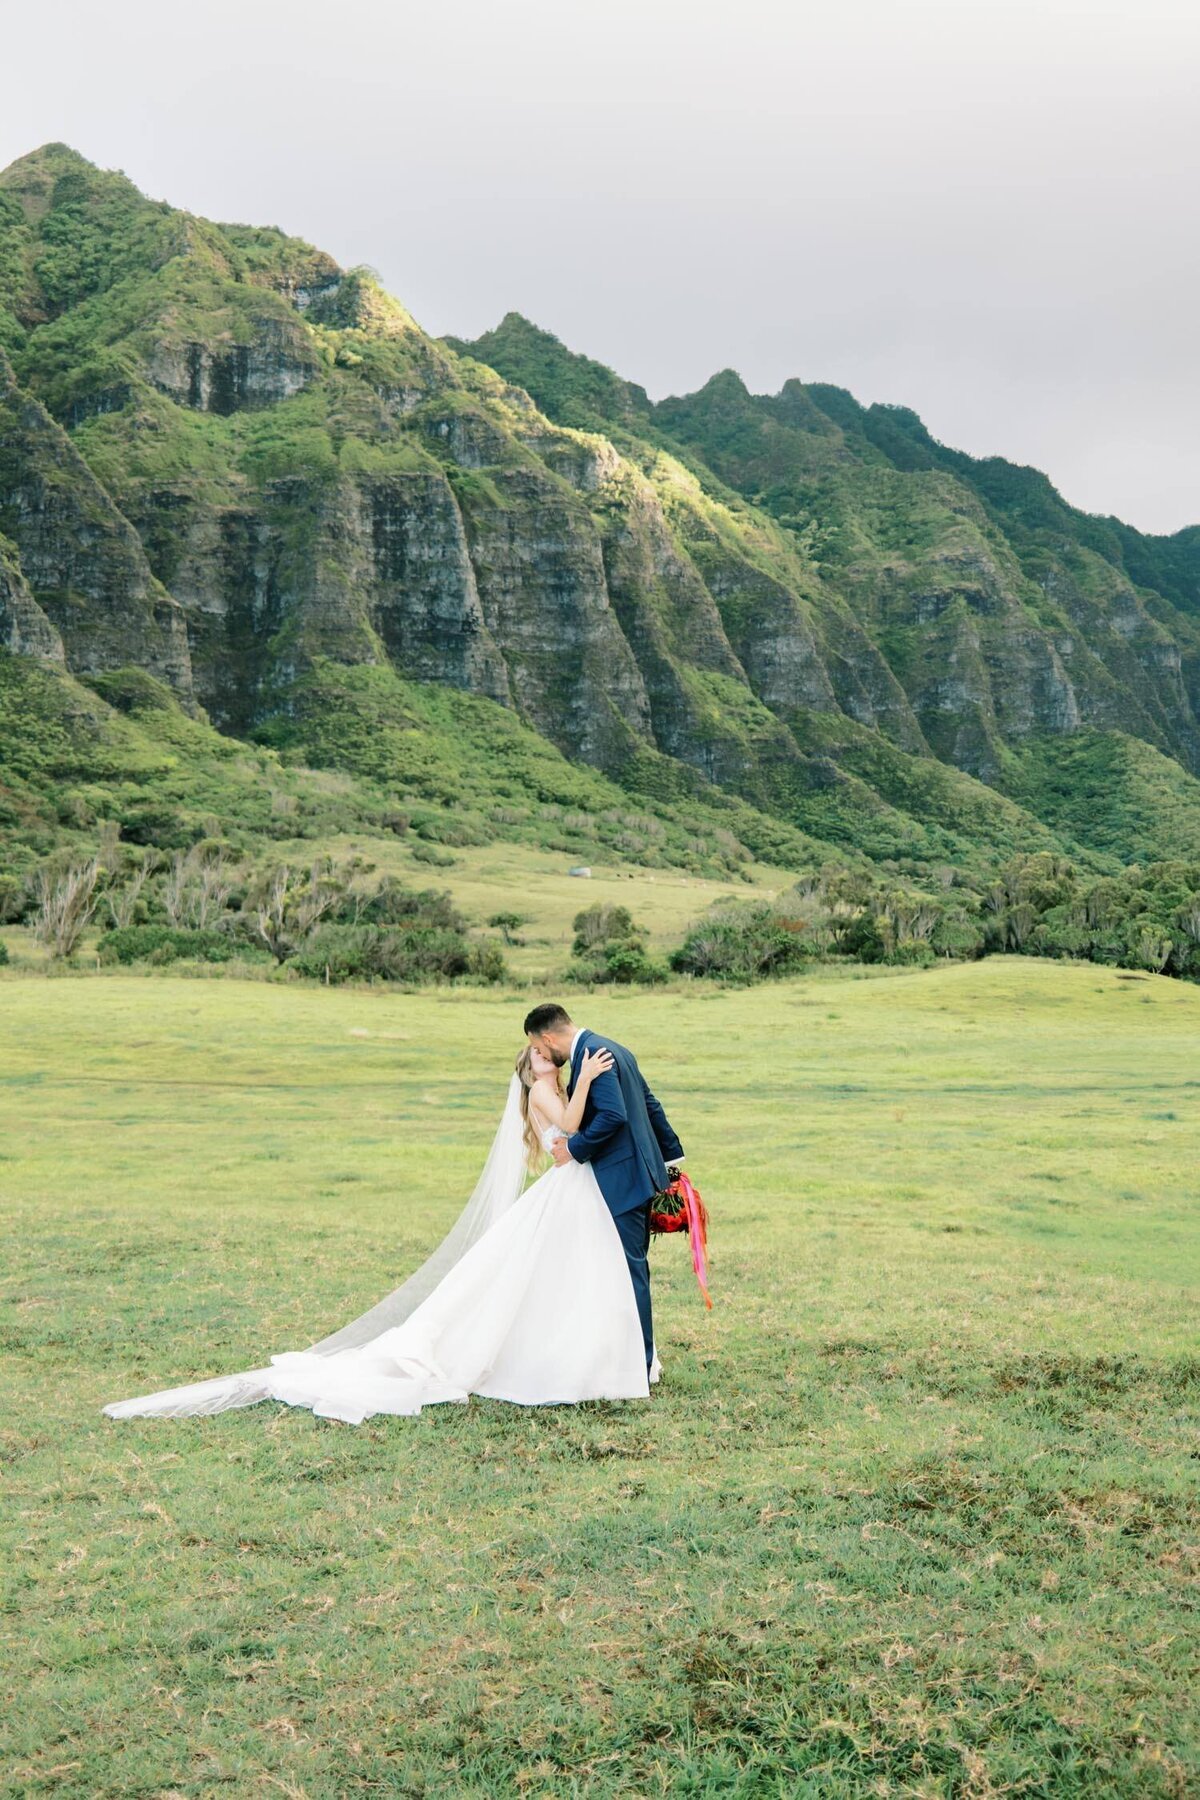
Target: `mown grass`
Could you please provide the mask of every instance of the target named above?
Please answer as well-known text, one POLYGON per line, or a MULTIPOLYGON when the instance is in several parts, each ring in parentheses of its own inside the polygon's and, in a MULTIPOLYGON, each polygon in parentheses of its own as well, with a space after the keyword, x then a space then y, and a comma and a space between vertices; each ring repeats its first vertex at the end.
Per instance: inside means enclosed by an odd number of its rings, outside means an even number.
POLYGON ((679 1127, 713 1213, 713 1313, 704 1312, 678 1244, 652 1249, 663 1384, 648 1402, 525 1411, 486 1401, 348 1429, 276 1406, 192 1422, 104 1420, 103 1402, 307 1344, 403 1277, 461 1206, 493 1127, 524 999, 472 992, 408 995, 175 979, 0 982, 0 1190, 3 1194, 3 1763, 9 1792, 64 1795, 637 1795, 1186 1796, 1200 1780, 1195 1711, 1197 1564, 1194 1168, 1200 1147, 1199 991, 1184 984, 1087 967, 993 959, 924 973, 825 973, 763 990, 590 996, 586 1016, 634 1044, 679 1127))

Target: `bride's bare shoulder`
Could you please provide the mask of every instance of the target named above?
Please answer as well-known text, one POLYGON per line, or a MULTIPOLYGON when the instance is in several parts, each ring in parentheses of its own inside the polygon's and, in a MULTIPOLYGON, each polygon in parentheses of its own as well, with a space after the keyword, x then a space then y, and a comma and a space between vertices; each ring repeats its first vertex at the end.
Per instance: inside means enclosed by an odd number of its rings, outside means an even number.
POLYGON ((565 1106, 556 1076, 544 1075, 535 1081, 530 1090, 531 1109, 541 1116, 545 1124, 560 1124, 565 1112, 565 1106))

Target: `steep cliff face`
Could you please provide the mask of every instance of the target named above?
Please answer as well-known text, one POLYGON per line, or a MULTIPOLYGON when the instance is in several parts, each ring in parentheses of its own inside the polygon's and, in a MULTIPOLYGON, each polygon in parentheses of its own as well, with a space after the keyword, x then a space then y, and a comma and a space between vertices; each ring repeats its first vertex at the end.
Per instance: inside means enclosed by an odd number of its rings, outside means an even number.
POLYGON ((22 573, 16 546, 0 536, 0 646, 12 653, 63 666, 65 662, 64 647, 60 636, 33 597, 22 573))
POLYGON ((1070 732, 1087 725, 1133 733, 1179 757, 1187 767, 1200 767, 1200 657, 1194 615, 1200 612, 1200 550, 1194 530, 1160 541, 1068 508, 1042 475, 994 459, 976 460, 935 443, 908 408, 860 406, 845 390, 790 380, 776 396, 752 396, 732 370, 716 375, 699 393, 653 405, 642 394, 514 314, 470 348, 513 379, 520 379, 551 413, 613 433, 619 443, 628 431, 685 455, 711 492, 726 484, 785 529, 806 574, 751 615, 742 638, 736 608, 722 606, 732 639, 757 692, 772 707, 821 706, 815 685, 805 695, 793 660, 781 684, 773 640, 797 588, 808 593, 825 674, 841 711, 884 732, 909 751, 931 751, 991 783, 1003 779, 1007 752, 1032 734, 1070 732))
POLYGON ((1073 515, 1050 489, 938 446, 903 408, 863 408, 839 389, 789 382, 777 397, 752 396, 730 371, 690 398, 652 405, 643 391, 512 315, 476 345, 433 341, 371 275, 273 229, 212 223, 155 201, 61 145, 47 145, 0 174, 0 645, 89 675, 131 664, 155 674, 225 731, 252 737, 297 717, 324 665, 374 666, 408 680, 450 686, 507 708, 565 753, 659 792, 713 782, 819 837, 888 857, 955 860, 966 843, 1042 842, 1036 822, 993 790, 1044 792, 1021 762, 1027 747, 1081 730, 1118 731, 1200 767, 1200 542, 1146 540, 1126 527, 1073 515))
POLYGON ((183 610, 154 577, 139 538, 62 429, 36 400, 19 388, 11 364, 0 349, 0 529, 14 546, 23 579, 60 641, 71 668, 91 673, 135 663, 171 684, 184 698, 191 695, 190 661, 183 610))
POLYGON ((157 340, 146 360, 146 378, 178 404, 196 410, 225 415, 242 410, 268 407, 301 392, 317 375, 320 365, 301 328, 291 321, 267 314, 245 320, 249 341, 215 345, 201 341, 157 340))
POLYGON ((757 698, 783 716, 806 710, 844 713, 881 730, 900 746, 920 754, 928 751, 911 705, 881 653, 843 599, 822 583, 804 547, 764 516, 735 510, 709 493, 673 459, 659 457, 665 501, 672 522, 714 598, 724 627, 757 698))
POLYGON ((646 428, 660 430, 707 460, 717 474, 813 545, 824 583, 844 594, 890 660, 936 752, 991 781, 1002 770, 1004 745, 1035 731, 1066 732, 1088 724, 1131 732, 1171 752, 1192 768, 1200 766, 1195 630, 1179 604, 1200 587, 1200 555, 1191 532, 1161 541, 1069 507, 1039 472, 950 450, 929 437, 917 416, 904 407, 860 406, 842 389, 788 382, 778 396, 754 396, 728 371, 697 394, 652 407, 646 428), (1158 593, 1136 585, 1164 571, 1171 573, 1158 593))
MULTIPOLYGON (((645 743, 749 792, 762 791, 762 734, 802 786, 806 757, 767 713, 747 732, 737 695, 750 702, 747 673, 728 637, 723 607, 739 619, 778 603, 771 633, 742 633, 771 693, 836 706, 804 604, 768 568, 770 553, 737 549, 747 525, 722 512, 674 463, 643 470, 604 437, 556 426, 519 390, 430 340, 362 271, 346 271, 283 235, 168 215, 175 228, 140 270, 90 294, 89 357, 78 357, 78 316, 37 299, 61 207, 134 237, 162 231, 163 209, 53 145, 7 173, 0 191, 21 201, 11 232, 24 273, 9 286, 19 376, 57 408, 118 516, 131 523, 152 577, 185 616, 195 695, 221 726, 248 733, 288 706, 293 685, 317 659, 391 663, 406 677, 456 684, 511 706, 564 750, 616 771, 645 743), (700 565, 719 566, 719 602, 700 565)), ((96 664, 99 619, 65 640, 72 667, 96 664)), ((168 667, 137 644, 128 629, 122 653, 145 666, 168 667)), ((34 591, 53 586, 34 557, 34 591)), ((138 582, 123 584, 132 610, 138 582)))
POLYGON ((354 488, 359 511, 357 528, 371 548, 371 621, 390 658, 402 672, 416 680, 443 681, 512 705, 508 669, 486 620, 461 511, 449 480, 441 469, 428 468, 410 473, 359 477, 354 488))

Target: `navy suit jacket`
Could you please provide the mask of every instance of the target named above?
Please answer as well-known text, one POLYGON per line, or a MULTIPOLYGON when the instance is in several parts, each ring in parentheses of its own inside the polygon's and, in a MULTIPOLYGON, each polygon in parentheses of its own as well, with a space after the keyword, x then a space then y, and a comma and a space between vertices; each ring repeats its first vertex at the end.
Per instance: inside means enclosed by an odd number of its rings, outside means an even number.
POLYGON ((612 1039, 584 1030, 575 1045, 567 1096, 572 1093, 584 1051, 604 1047, 613 1055, 614 1068, 594 1080, 586 1098, 581 1127, 566 1140, 573 1160, 591 1163, 605 1201, 614 1216, 644 1204, 667 1185, 666 1163, 683 1155, 682 1145, 667 1120, 663 1108, 647 1086, 632 1052, 612 1039))

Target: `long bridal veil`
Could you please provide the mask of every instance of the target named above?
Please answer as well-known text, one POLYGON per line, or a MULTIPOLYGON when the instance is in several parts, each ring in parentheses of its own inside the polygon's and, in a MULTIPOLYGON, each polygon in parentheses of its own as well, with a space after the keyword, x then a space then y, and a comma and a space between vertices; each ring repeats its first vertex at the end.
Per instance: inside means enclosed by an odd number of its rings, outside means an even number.
MULTIPOLYGON (((437 1286, 448 1271, 520 1197, 526 1174, 519 1077, 511 1076, 505 1108, 475 1188, 446 1236, 414 1273, 370 1309, 309 1347, 309 1352, 331 1357, 357 1348, 405 1321, 437 1286)), ((149 1415, 179 1417, 205 1415, 253 1404, 270 1396, 270 1368, 263 1368, 196 1383, 105 1406, 103 1412, 114 1418, 149 1415)))
POLYGON ((315 1353, 332 1354, 362 1345, 405 1320, 441 1281, 445 1274, 520 1196, 526 1173, 519 1077, 511 1076, 505 1108, 482 1171, 473 1192, 448 1234, 433 1252, 404 1283, 363 1314, 311 1347, 315 1353))

